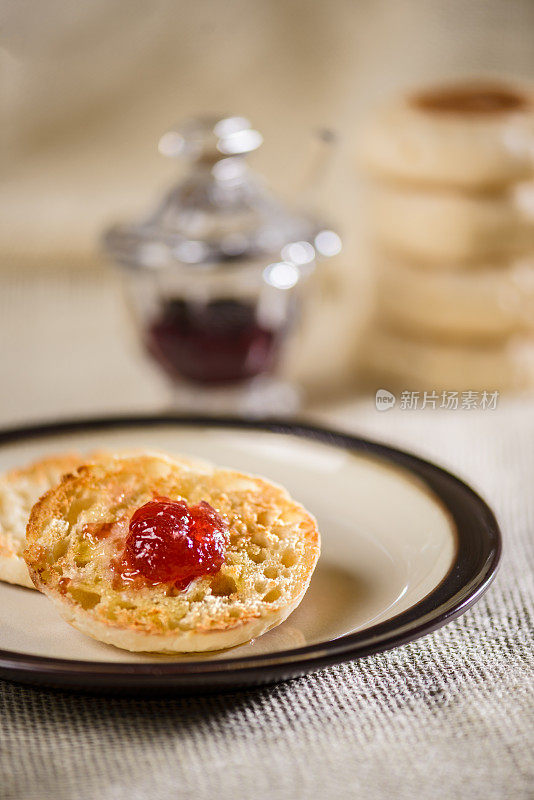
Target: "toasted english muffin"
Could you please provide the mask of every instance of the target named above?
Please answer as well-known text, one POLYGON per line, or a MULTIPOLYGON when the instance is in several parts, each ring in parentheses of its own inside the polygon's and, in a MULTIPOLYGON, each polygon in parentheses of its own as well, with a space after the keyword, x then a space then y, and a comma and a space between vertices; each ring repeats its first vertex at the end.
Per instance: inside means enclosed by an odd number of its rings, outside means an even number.
POLYGON ((377 314, 391 326, 409 336, 428 337, 442 341, 467 343, 501 340, 526 331, 534 331, 534 258, 525 258, 502 262, 491 262, 464 270, 457 268, 433 270, 382 253, 376 255, 374 262, 377 279, 375 295, 377 314))
POLYGON ((429 87, 417 92, 405 94, 387 104, 373 116, 360 139, 359 158, 371 173, 385 179, 419 184, 450 186, 471 189, 492 189, 517 181, 530 179, 533 172, 531 144, 534 127, 534 99, 531 85, 515 82, 491 81, 481 79, 429 87))
POLYGON ((33 507, 27 529, 27 546, 24 556, 35 586, 49 596, 67 622, 91 637, 127 650, 175 653, 216 650, 244 643, 282 622, 299 604, 307 588, 320 552, 319 532, 314 518, 284 490, 264 479, 228 469, 149 454, 109 459, 80 467, 75 474, 66 476, 33 507), (117 565, 124 553, 132 514, 157 496, 194 505, 206 501, 228 525, 228 545, 220 571, 194 578, 184 589, 169 583, 126 583, 117 572, 117 565))
POLYGON ((361 367, 375 385, 378 380, 387 382, 387 386, 402 390, 465 392, 519 391, 531 388, 534 384, 534 348, 529 338, 518 337, 476 342, 463 342, 428 337, 412 336, 393 328, 381 327, 377 319, 375 330, 370 332, 366 350, 361 367))
POLYGON ((0 476, 0 580, 34 589, 33 584, 29 576, 27 567, 22 555, 25 545, 26 527, 31 509, 40 496, 60 481, 61 476, 65 473, 73 470, 82 463, 80 455, 73 453, 67 453, 46 457, 19 469, 14 469, 0 476))
MULTIPOLYGON (((59 483, 63 475, 74 470, 87 460, 113 458, 112 452, 97 450, 84 457, 78 453, 65 453, 48 456, 20 468, 13 469, 0 476, 0 581, 35 589, 22 554, 26 544, 26 527, 31 510, 36 501, 47 491, 59 483)), ((204 461, 187 459, 186 463, 191 466, 195 465, 203 467, 204 461)), ((121 448, 120 455, 132 455, 137 451, 131 450, 125 451, 121 448)))
POLYGON ((369 194, 371 223, 374 237, 388 251, 438 270, 452 262, 462 262, 467 270, 484 260, 495 260, 515 257, 534 251, 534 183, 530 181, 508 187, 498 192, 466 192, 434 187, 424 187, 394 183, 376 182, 369 194))

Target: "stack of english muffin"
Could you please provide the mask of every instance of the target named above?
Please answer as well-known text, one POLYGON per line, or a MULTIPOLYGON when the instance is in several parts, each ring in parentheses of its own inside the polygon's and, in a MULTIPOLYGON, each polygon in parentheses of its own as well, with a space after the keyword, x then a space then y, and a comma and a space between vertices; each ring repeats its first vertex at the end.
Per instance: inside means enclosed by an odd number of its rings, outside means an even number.
POLYGON ((375 376, 410 389, 493 390, 521 389, 534 384, 534 94, 526 87, 510 83, 479 81, 433 88, 401 97, 377 114, 364 133, 361 151, 365 167, 371 176, 370 215, 373 238, 373 265, 376 276, 376 319, 366 358, 375 376))

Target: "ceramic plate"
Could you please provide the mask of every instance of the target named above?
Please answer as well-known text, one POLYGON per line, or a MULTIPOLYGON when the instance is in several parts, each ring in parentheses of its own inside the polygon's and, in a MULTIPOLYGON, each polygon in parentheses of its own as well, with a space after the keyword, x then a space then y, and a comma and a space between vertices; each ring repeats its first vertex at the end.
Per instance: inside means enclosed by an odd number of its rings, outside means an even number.
POLYGON ((203 418, 145 417, 71 422, 0 432, 0 470, 65 449, 146 447, 203 457, 223 465, 266 476, 283 485, 317 517, 322 536, 322 553, 309 589, 299 608, 280 626, 248 644, 210 655, 176 656, 133 654, 93 641, 63 622, 47 599, 36 591, 0 584, 0 675, 13 680, 66 687, 173 687, 188 690, 262 684, 299 675, 324 666, 393 648, 428 633, 467 610, 484 592, 495 573, 500 553, 500 534, 493 513, 477 494, 453 475, 417 457, 374 442, 304 424, 203 418))

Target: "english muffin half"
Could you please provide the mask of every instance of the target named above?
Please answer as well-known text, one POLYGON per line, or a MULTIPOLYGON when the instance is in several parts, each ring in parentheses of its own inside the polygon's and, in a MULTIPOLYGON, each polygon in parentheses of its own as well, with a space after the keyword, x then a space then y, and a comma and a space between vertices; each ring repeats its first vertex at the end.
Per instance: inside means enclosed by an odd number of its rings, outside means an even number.
POLYGON ((82 466, 34 505, 27 528, 27 546, 24 556, 35 586, 49 596, 67 622, 93 638, 128 650, 178 653, 216 650, 244 643, 282 622, 299 604, 307 588, 319 555, 320 541, 316 521, 286 490, 264 479, 232 470, 147 453, 130 457, 120 457, 82 466), (182 557, 199 565, 193 578, 183 571, 182 557))
POLYGON ((382 106, 365 127, 359 141, 359 159, 374 176, 390 181, 403 181, 413 184, 438 185, 466 189, 494 190, 515 181, 527 180, 533 176, 531 145, 534 129, 534 96, 531 85, 517 82, 480 79, 426 87, 418 91, 403 95, 382 106))
MULTIPOLYGON (((74 471, 82 463, 96 459, 114 458, 113 453, 99 449, 85 456, 73 452, 50 455, 22 467, 11 470, 0 476, 0 581, 35 589, 22 554, 26 544, 26 528, 31 509, 38 499, 47 491, 59 483, 62 476, 66 473, 74 471)), ((190 466, 196 465, 202 467, 204 462, 196 459, 186 459, 186 463, 190 466)), ((117 455, 134 455, 138 450, 122 450, 117 455)))
POLYGON ((62 475, 77 468, 81 462, 81 457, 75 453, 67 453, 54 455, 41 459, 19 469, 14 469, 0 476, 0 580, 34 589, 22 554, 26 544, 25 539, 26 527, 31 509, 40 496, 60 481, 62 475))

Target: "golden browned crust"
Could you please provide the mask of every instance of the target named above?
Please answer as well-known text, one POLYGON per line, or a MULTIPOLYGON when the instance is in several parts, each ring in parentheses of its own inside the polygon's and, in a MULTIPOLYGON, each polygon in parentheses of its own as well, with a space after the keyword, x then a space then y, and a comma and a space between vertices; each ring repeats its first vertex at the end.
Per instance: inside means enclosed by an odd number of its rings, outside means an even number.
POLYGON ((5 479, 11 482, 15 482, 21 479, 29 479, 37 483, 50 483, 51 480, 55 480, 56 475, 62 475, 77 468, 80 464, 82 460, 82 456, 76 452, 66 452, 68 453, 53 454, 37 460, 23 467, 14 468, 5 473, 5 479))
POLYGON ((22 554, 25 546, 25 530, 31 508, 40 496, 58 482, 63 474, 77 468, 81 461, 81 456, 76 453, 63 453, 49 456, 38 460, 24 467, 12 469, 0 477, 0 580, 33 588, 22 554))
POLYGON ((80 467, 75 474, 65 476, 60 485, 49 491, 33 508, 27 528, 27 546, 24 556, 35 585, 55 601, 62 615, 76 627, 94 637, 128 649, 179 652, 212 649, 238 644, 269 629, 286 617, 300 601, 308 585, 319 554, 319 535, 314 518, 282 488, 262 479, 231 470, 150 454, 104 460, 80 467), (227 520, 231 537, 224 565, 218 574, 196 579, 181 593, 167 585, 135 587, 119 583, 112 563, 122 553, 132 513, 156 494, 186 501, 189 505, 205 500, 227 520), (86 536, 87 526, 109 524, 109 534, 102 538, 86 536))

